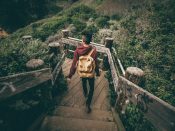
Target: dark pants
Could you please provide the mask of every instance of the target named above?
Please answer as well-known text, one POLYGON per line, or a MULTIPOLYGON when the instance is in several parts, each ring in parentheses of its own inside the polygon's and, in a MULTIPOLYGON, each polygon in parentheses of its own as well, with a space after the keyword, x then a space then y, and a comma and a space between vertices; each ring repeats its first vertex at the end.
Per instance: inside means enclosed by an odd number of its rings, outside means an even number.
POLYGON ((82 79, 83 93, 85 97, 87 96, 86 102, 87 106, 90 106, 92 100, 94 89, 94 78, 82 78, 82 79), (87 80, 88 81, 90 88, 88 93, 87 86, 87 80))

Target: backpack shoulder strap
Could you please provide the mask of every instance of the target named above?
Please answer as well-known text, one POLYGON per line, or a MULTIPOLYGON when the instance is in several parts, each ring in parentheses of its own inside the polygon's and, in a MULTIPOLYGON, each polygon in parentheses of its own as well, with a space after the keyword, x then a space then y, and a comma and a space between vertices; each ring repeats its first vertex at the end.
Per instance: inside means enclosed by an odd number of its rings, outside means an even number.
POLYGON ((87 56, 91 56, 92 52, 93 54, 94 49, 94 47, 88 54, 87 56))

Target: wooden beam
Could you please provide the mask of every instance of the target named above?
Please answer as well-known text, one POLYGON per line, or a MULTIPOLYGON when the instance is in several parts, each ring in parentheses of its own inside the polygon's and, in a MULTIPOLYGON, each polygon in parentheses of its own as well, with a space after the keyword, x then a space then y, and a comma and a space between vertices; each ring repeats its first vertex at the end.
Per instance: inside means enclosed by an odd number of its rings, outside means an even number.
MULTIPOLYGON (((63 44, 68 44, 74 46, 79 46, 82 44, 80 43, 82 42, 71 39, 66 38, 62 38, 61 40, 63 44)), ((99 46, 95 44, 90 44, 95 47, 96 47, 97 51, 103 53, 105 53, 107 48, 103 46, 99 46)))
MULTIPOLYGON (((99 44, 94 42, 90 42, 90 44, 98 46, 105 47, 105 45, 99 44)), ((80 42, 82 42, 82 40, 76 38, 68 37, 69 39, 74 40, 80 42)))
POLYGON ((162 100, 154 95, 136 85, 125 78, 121 76, 119 78, 119 83, 118 88, 120 88, 127 99, 136 105, 139 105, 143 107, 143 111, 148 119, 149 119, 158 130, 163 131, 174 131, 175 129, 175 107, 162 100))
POLYGON ((0 79, 0 102, 6 99, 21 93, 45 82, 51 82, 51 73, 50 68, 46 68, 46 69, 39 70, 25 73, 22 73, 14 75, 1 78, 0 79))
POLYGON ((64 60, 66 55, 65 54, 64 52, 60 60, 57 64, 55 68, 52 73, 52 85, 54 85, 59 73, 60 73, 62 64, 64 60))
MULTIPOLYGON (((116 70, 115 64, 112 58, 112 57, 111 53, 109 49, 103 46, 99 46, 99 44, 94 44, 92 43, 93 46, 96 47, 97 51, 102 53, 106 53, 108 57, 109 65, 110 65, 111 73, 115 90, 120 96, 121 92, 126 96, 129 100, 130 101, 135 104, 142 104, 145 114, 150 120, 154 125, 156 127, 160 130, 175 130, 175 107, 174 107, 157 97, 145 90, 139 87, 133 83, 124 78, 125 77, 119 76, 117 75, 116 70)), ((74 46, 78 46, 81 44, 81 40, 73 38, 62 38, 62 42, 65 44, 69 44, 74 46)), ((123 75, 125 75, 125 72, 123 67, 119 59, 117 57, 117 61, 121 70, 123 75)))

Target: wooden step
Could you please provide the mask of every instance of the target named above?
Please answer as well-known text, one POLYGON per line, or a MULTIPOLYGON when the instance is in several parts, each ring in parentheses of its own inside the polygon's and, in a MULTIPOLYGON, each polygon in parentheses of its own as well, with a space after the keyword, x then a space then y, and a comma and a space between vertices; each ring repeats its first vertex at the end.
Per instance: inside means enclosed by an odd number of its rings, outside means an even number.
POLYGON ((114 122, 106 122, 102 121, 90 120, 74 118, 68 118, 57 116, 52 116, 50 117, 46 117, 40 129, 40 131, 117 131, 117 127, 114 122))
POLYGON ((113 113, 109 111, 95 110, 92 109, 92 112, 88 114, 86 112, 85 108, 75 108, 63 106, 59 106, 53 113, 54 116, 60 116, 68 118, 76 118, 81 119, 96 120, 100 121, 113 122, 114 120, 112 114, 113 113))

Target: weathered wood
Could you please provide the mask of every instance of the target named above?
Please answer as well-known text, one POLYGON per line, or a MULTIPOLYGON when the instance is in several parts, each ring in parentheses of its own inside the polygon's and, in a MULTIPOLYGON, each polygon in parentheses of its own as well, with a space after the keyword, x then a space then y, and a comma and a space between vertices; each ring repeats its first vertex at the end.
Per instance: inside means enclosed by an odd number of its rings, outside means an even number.
POLYGON ((174 107, 157 97, 145 90, 136 85, 125 78, 121 76, 119 78, 119 83, 118 88, 120 88, 123 92, 123 93, 126 97, 130 101, 135 104, 137 104, 142 107, 142 108, 149 120, 153 123, 155 127, 161 131, 174 131, 175 129, 175 107, 174 107))
POLYGON ((126 69, 125 78, 136 84, 140 86, 141 81, 142 81, 144 76, 144 72, 139 68, 135 67, 129 67, 126 69))
MULTIPOLYGON (((79 41, 74 40, 65 38, 63 38, 61 39, 62 43, 67 44, 74 46, 80 46, 81 44, 81 42, 79 41)), ((96 47, 97 51, 103 53, 107 52, 106 51, 106 48, 102 46, 99 46, 93 43, 91 45, 95 47, 96 47)))
POLYGON ((52 79, 52 85, 54 85, 59 73, 60 73, 62 67, 61 66, 65 58, 65 55, 64 52, 60 60, 57 64, 55 68, 52 73, 53 78, 52 79))
POLYGON ((111 38, 107 37, 106 39, 105 37, 105 47, 110 49, 111 51, 113 43, 113 38, 111 38))
POLYGON ((105 54, 103 57, 103 70, 108 70, 109 68, 108 56, 105 54))
MULTIPOLYGON (((111 74, 113 79, 113 83, 115 90, 116 92, 118 87, 118 77, 117 73, 114 62, 112 58, 112 56, 109 49, 106 49, 106 52, 108 56, 108 61, 110 66, 111 74)), ((117 93, 118 93, 119 92, 117 92, 117 93)))
POLYGON ((116 66, 115 66, 117 70, 118 76, 122 75, 125 76, 125 71, 123 66, 119 58, 118 59, 118 55, 116 49, 113 47, 112 46, 113 60, 114 62, 116 66), (119 73, 119 69, 121 70, 122 74, 119 73), (118 69, 117 63, 119 66, 119 67, 118 69), (117 60, 117 61, 116 62, 116 60, 117 60))
POLYGON ((9 76, 0 78, 0 102, 6 99, 21 93, 25 91, 35 87, 45 82, 51 82, 51 73, 50 68, 46 68, 46 69, 39 70, 31 72, 18 74, 16 75, 9 76))
POLYGON ((62 30, 62 36, 63 38, 67 38, 69 35, 69 31, 67 30, 62 30))
POLYGON ((51 42, 53 43, 49 43, 48 47, 49 45, 49 51, 50 53, 59 54, 61 51, 60 43, 58 42, 51 42))
MULTIPOLYGON (((82 42, 82 40, 76 38, 68 37, 68 39, 80 42, 82 42)), ((90 44, 98 46, 105 47, 105 45, 99 44, 94 42, 90 42, 90 44)))

